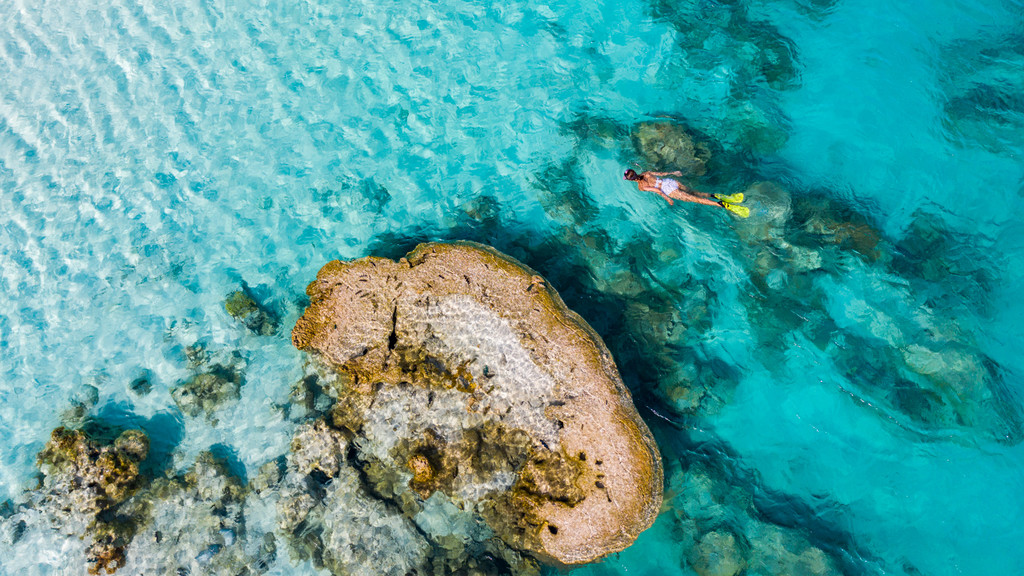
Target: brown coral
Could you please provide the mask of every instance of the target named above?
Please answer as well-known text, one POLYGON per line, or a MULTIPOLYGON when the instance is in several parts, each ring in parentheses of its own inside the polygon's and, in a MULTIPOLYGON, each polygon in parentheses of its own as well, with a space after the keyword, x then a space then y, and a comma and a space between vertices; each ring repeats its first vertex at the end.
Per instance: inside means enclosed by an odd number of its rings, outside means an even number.
POLYGON ((555 565, 586 563, 626 547, 652 523, 661 503, 662 466, 653 438, 638 415, 603 342, 579 316, 570 311, 539 275, 507 256, 479 244, 423 244, 399 262, 376 258, 327 263, 307 290, 312 302, 292 333, 294 346, 314 353, 330 370, 341 374, 333 386, 339 400, 331 412, 331 422, 355 435, 364 473, 378 493, 403 500, 396 492, 409 491, 424 499, 439 491, 480 514, 505 543, 555 565))

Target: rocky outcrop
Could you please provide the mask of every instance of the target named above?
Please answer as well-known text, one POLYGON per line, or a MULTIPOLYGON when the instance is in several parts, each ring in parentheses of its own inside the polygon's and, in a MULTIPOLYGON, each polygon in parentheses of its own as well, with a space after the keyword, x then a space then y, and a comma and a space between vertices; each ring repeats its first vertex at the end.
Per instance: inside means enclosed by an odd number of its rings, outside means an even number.
MULTIPOLYGON (((37 458, 43 476, 39 488, 26 492, 17 507, 0 505, 0 542, 24 555, 35 552, 42 556, 58 554, 68 557, 59 573, 82 573, 83 564, 89 574, 263 574, 274 561, 277 547, 272 533, 246 527, 247 510, 260 505, 259 499, 246 500, 250 492, 240 477, 229 471, 227 462, 206 451, 199 454, 193 466, 181 475, 154 478, 139 471, 149 451, 149 439, 141 430, 127 430, 110 440, 116 431, 92 421, 89 431, 57 428, 37 458), (55 532, 68 538, 52 549, 34 550, 40 543, 39 535, 55 532)), ((260 470, 262 484, 271 484, 272 470, 260 470)))
MULTIPOLYGON (((469 243, 422 245, 398 262, 377 258, 327 264, 307 290, 312 302, 293 330, 293 344, 313 354, 336 401, 325 422, 295 437, 298 447, 291 459, 298 472, 316 478, 334 474, 335 462, 309 451, 311 445, 338 445, 326 427, 343 432, 358 478, 338 464, 339 485, 359 481, 359 486, 417 525, 416 537, 426 537, 435 548, 447 550, 449 566, 474 550, 521 551, 552 565, 587 563, 624 548, 652 524, 661 503, 662 467, 656 444, 634 407, 603 342, 531 269, 489 248, 469 243), (450 528, 460 524, 467 528, 455 535, 450 528), (308 438, 329 439, 313 444, 308 438)), ((395 522, 394 534, 404 533, 395 522)))

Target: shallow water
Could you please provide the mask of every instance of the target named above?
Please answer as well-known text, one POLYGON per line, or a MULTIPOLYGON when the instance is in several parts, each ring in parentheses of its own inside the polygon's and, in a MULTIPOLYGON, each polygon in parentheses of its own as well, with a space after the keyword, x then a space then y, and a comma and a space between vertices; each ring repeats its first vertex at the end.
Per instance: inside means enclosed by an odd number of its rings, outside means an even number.
MULTIPOLYGON (((244 478, 286 451, 295 424, 280 411, 303 367, 286 334, 305 305, 304 287, 329 259, 401 254, 423 239, 470 239, 491 244, 537 269, 605 338, 664 452, 670 494, 688 494, 678 470, 699 461, 716 483, 736 488, 726 503, 731 529, 750 540, 762 524, 781 527, 832 555, 847 574, 1008 574, 1024 572, 1021 424, 1024 329, 1024 227, 1015 219, 1024 198, 1023 4, 1011 1, 910 3, 898 7, 854 0, 715 3, 656 0, 617 2, 308 2, 292 5, 226 1, 75 3, 0 2, 0 350, 0 500, 16 500, 35 483, 35 456, 77 401, 99 421, 143 427, 154 437, 155 466, 186 470, 201 451, 214 447, 244 478), (710 192, 735 192, 761 180, 785 186, 795 207, 786 242, 822 252, 824 264, 808 272, 776 262, 763 270, 742 222, 702 206, 668 206, 627 186, 619 174, 638 158, 628 131, 646 120, 683 122, 713 153, 706 174, 687 181, 710 192), (237 350, 246 363, 240 399, 209 419, 182 415, 169 392, 190 375, 184 349, 197 343, 222 354, 237 350), (879 241, 867 249, 829 246, 799 227, 811 203, 839 222, 861 222, 879 241), (224 312, 224 298, 243 284, 282 320, 276 336, 253 335, 224 312), (131 390, 140 377, 152 384, 148 395, 131 390), (680 398, 683 390, 707 390, 697 401, 680 398), (667 335, 658 314, 679 319, 667 335)), ((692 538, 680 496, 633 547, 579 574, 692 573, 692 538)), ((79 573, 82 541, 32 529, 18 539, 1 538, 0 573, 79 573)), ((310 564, 293 565, 282 547, 270 573, 314 573, 310 564)), ((273 529, 272 508, 248 512, 249 531, 273 529)))

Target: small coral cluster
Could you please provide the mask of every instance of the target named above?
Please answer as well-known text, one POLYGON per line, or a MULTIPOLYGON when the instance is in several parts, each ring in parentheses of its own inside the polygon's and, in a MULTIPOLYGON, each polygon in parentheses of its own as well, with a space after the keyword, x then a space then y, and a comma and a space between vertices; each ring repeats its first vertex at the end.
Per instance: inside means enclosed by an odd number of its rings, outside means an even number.
POLYGON ((202 346, 194 345, 187 348, 186 352, 193 375, 172 391, 172 398, 183 413, 190 417, 206 416, 211 422, 215 422, 215 414, 222 406, 238 400, 243 382, 243 373, 246 363, 239 354, 220 354, 212 357, 202 346))
MULTIPOLYGON (((198 342, 187 347, 185 351, 192 375, 172 390, 172 398, 185 415, 193 418, 203 415, 212 423, 216 424, 216 412, 225 406, 239 399, 244 380, 245 360, 239 352, 211 352, 198 342)), ((241 289, 234 291, 226 298, 224 306, 229 315, 234 318, 256 335, 271 336, 277 332, 278 319, 271 311, 257 302, 245 285, 241 289)), ((143 380, 137 387, 135 382, 131 387, 143 389, 150 384, 143 380)))
POLYGON ((134 527, 130 521, 124 522, 113 512, 134 494, 140 485, 139 464, 148 455, 149 441, 145 434, 137 430, 128 430, 119 435, 112 443, 104 445, 91 439, 85 432, 61 427, 54 430, 49 441, 37 458, 43 477, 42 485, 43 505, 51 512, 55 523, 63 530, 75 534, 91 533, 94 539, 88 551, 90 573, 113 572, 123 565, 125 549, 133 534, 134 527))
POLYGON ((277 331, 278 320, 268 309, 260 305, 247 289, 243 289, 230 293, 225 301, 225 309, 229 315, 239 321, 254 334, 266 336, 272 335, 277 331))

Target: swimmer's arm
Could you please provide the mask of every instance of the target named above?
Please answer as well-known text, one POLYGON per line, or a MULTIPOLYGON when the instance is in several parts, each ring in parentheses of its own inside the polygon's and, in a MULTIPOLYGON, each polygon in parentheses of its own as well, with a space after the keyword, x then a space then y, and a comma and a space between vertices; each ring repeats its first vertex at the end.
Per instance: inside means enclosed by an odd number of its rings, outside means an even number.
POLYGON ((656 176, 683 176, 683 173, 680 171, 673 171, 671 172, 646 172, 649 174, 656 176))

